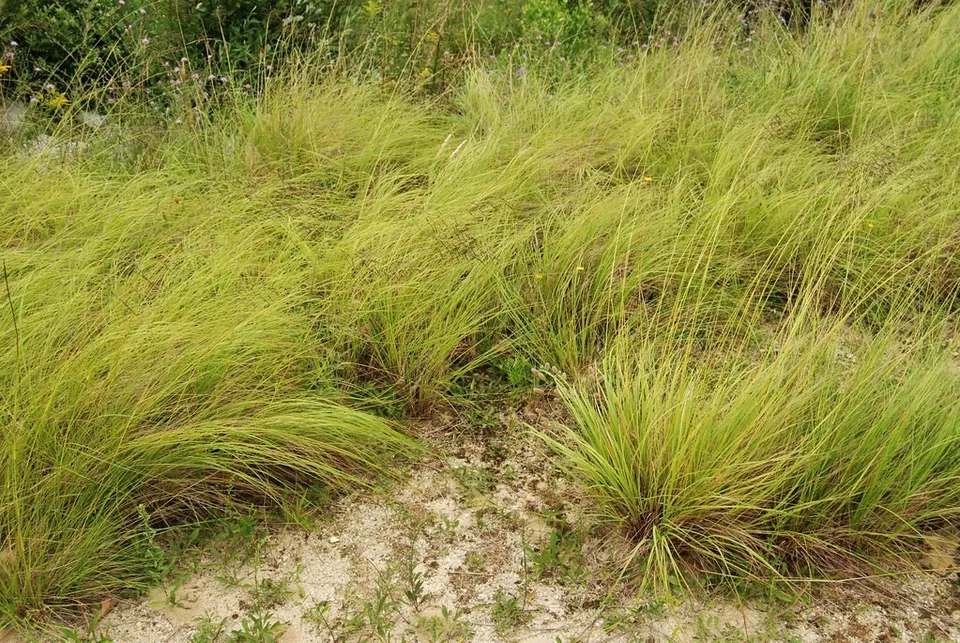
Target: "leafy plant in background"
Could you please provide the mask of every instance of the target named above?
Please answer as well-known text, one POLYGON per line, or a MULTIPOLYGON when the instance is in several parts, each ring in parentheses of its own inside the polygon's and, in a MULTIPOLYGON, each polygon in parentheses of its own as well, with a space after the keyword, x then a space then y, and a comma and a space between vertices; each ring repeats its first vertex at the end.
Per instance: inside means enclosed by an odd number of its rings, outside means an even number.
POLYGON ((94 87, 139 87, 151 90, 142 95, 156 100, 158 86, 178 84, 184 80, 209 80, 223 85, 221 78, 235 81, 238 86, 255 82, 280 51, 315 44, 316 35, 336 26, 352 2, 331 0, 270 0, 266 2, 214 0, 208 3, 177 0, 8 0, 0 13, 0 35, 6 43, 7 80, 16 79, 21 93, 37 94, 41 88, 51 87, 76 93, 94 87), (190 69, 181 63, 192 61, 190 69))
POLYGON ((608 17, 601 12, 592 0, 527 0, 523 7, 523 21, 525 33, 545 42, 546 46, 561 46, 565 44, 567 52, 581 50, 598 40, 598 36, 607 31, 611 25, 608 17))
POLYGON ((490 2, 447 0, 419 0, 404 3, 352 0, 213 0, 197 2, 187 0, 6 0, 0 12, 0 38, 9 44, 4 53, 6 94, 34 95, 54 91, 86 96, 86 103, 112 103, 121 88, 140 88, 140 99, 165 107, 165 89, 193 80, 208 84, 199 95, 215 93, 222 87, 255 87, 294 52, 327 54, 331 59, 347 55, 365 74, 388 79, 411 78, 430 90, 444 90, 466 63, 486 58, 498 59, 528 47, 533 55, 546 51, 562 58, 582 54, 611 38, 628 39, 655 14, 655 0, 622 3, 605 0, 494 0, 490 2), (91 87, 111 90, 90 95, 91 87))
POLYGON ((228 62, 233 70, 250 69, 258 65, 269 64, 285 47, 315 45, 317 37, 338 28, 349 10, 357 4, 355 0, 271 0, 264 2, 253 0, 213 0, 209 2, 194 2, 187 0, 172 0, 174 16, 183 32, 191 53, 208 55, 215 59, 228 62))
POLYGON ((33 80, 63 85, 90 82, 117 68, 123 61, 130 60, 137 47, 137 43, 150 38, 161 26, 153 16, 150 5, 139 0, 58 0, 51 2, 39 0, 6 0, 0 12, 0 33, 14 54, 9 56, 15 76, 24 81, 33 80))

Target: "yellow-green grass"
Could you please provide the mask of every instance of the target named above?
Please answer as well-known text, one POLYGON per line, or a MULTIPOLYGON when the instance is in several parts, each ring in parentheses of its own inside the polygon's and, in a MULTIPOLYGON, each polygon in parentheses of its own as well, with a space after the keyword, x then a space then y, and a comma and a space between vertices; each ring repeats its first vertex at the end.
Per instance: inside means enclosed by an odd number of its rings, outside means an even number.
POLYGON ((960 473, 958 375, 947 341, 955 330, 960 264, 960 31, 960 7, 921 11, 895 4, 817 17, 803 36, 764 23, 745 52, 722 17, 686 30, 679 47, 570 74, 551 67, 471 69, 459 88, 432 105, 328 71, 292 71, 259 98, 156 134, 119 121, 64 157, 53 147, 33 158, 12 143, 0 164, 0 241, 4 248, 0 545, 0 619, 17 622, 143 583, 145 564, 136 546, 144 528, 140 505, 157 525, 184 525, 223 511, 234 499, 278 502, 306 486, 348 489, 412 446, 376 414, 387 398, 411 415, 453 400, 463 375, 513 359, 555 365, 569 374, 557 387, 575 422, 554 436, 559 462, 596 494, 598 514, 624 527, 637 544, 631 562, 657 583, 690 567, 733 577, 835 573, 917 547, 921 531, 956 524, 960 473), (857 337, 856 363, 838 362, 836 344, 857 337))
POLYGON ((625 571, 662 591, 704 577, 732 581, 876 575, 902 570, 924 545, 924 531, 956 523, 960 494, 956 460, 960 453, 960 387, 956 364, 935 351, 905 351, 902 344, 888 335, 872 337, 858 348, 852 364, 836 357, 852 351, 838 326, 809 330, 788 329, 782 333, 777 351, 747 359, 726 358, 720 365, 695 358, 679 346, 657 346, 648 341, 632 342, 611 353, 591 385, 560 383, 561 394, 575 424, 547 437, 562 457, 561 462, 595 499, 598 516, 622 527, 636 545, 623 563, 625 571))

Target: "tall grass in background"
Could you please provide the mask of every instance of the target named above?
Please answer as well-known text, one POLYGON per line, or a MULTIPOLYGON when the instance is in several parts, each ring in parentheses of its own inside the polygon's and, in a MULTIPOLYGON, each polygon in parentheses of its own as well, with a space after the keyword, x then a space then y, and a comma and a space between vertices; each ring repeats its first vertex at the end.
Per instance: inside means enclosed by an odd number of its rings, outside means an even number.
POLYGON ((181 526, 221 511, 235 499, 278 500, 317 482, 340 490, 385 467, 385 454, 411 447, 380 415, 400 410, 411 420, 435 406, 455 403, 464 378, 480 370, 548 363, 565 372, 557 387, 573 421, 548 433, 559 460, 595 496, 597 510, 637 543, 630 560, 648 581, 662 586, 693 568, 732 578, 846 573, 919 547, 923 531, 957 525, 960 418, 955 354, 960 192, 960 9, 891 4, 815 13, 805 34, 792 33, 769 15, 744 31, 736 15, 699 16, 663 46, 602 53, 585 74, 551 59, 537 65, 500 61, 464 69, 461 83, 436 100, 414 100, 395 85, 360 82, 342 66, 288 70, 257 97, 242 95, 207 118, 183 120, 158 133, 123 118, 72 146, 50 146, 38 155, 11 144, 1 163, 0 236, 4 250, 0 544, 0 615, 16 623, 143 582, 147 563, 135 545, 147 524, 181 526))

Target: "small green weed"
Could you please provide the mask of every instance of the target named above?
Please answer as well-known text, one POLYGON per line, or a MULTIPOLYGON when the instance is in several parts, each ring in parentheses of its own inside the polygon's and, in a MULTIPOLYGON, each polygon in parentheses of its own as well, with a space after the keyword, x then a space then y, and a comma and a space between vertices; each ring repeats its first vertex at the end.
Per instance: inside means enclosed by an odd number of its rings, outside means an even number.
POLYGON ((466 415, 468 426, 472 431, 481 435, 492 435, 497 433, 501 426, 498 408, 491 406, 471 406, 467 408, 466 415))
POLYGON ((484 496, 495 488, 495 481, 487 469, 480 467, 465 466, 452 469, 452 472, 455 480, 463 496, 469 500, 484 496))
POLYGON ((241 622, 241 629, 233 631, 228 639, 232 643, 272 643, 278 640, 287 625, 275 619, 271 610, 285 602, 289 596, 288 579, 278 581, 270 578, 265 578, 248 587, 251 603, 241 602, 241 606, 249 610, 241 622))
POLYGON ((318 602, 303 612, 302 618, 307 621, 310 621, 322 626, 325 629, 332 640, 336 641, 340 640, 338 637, 339 624, 337 620, 327 616, 331 606, 329 601, 324 600, 318 602))
POLYGON ((464 561, 464 564, 470 573, 479 573, 485 570, 487 565, 486 559, 481 552, 473 551, 467 554, 464 561))
POLYGON ((241 628, 230 633, 227 639, 227 643, 278 643, 287 625, 275 619, 271 613, 263 611, 258 611, 247 615, 241 620, 241 628))
POLYGON ((140 530, 134 540, 134 546, 144 565, 144 569, 151 584, 160 584, 165 580, 170 572, 175 566, 175 561, 159 543, 158 538, 159 532, 152 526, 150 516, 145 506, 141 503, 137 508, 140 524, 140 530))
POLYGON ((371 599, 361 599, 354 588, 349 588, 345 591, 341 608, 336 617, 330 616, 330 601, 322 601, 305 611, 303 618, 314 622, 323 628, 331 639, 338 642, 358 638, 365 641, 387 641, 391 640, 394 621, 401 603, 392 597, 397 588, 393 571, 388 568, 377 580, 374 595, 371 599))
POLYGON ((283 579, 278 581, 270 578, 264 578, 256 585, 252 589, 250 593, 255 605, 257 609, 271 609, 280 605, 286 601, 290 593, 288 579, 283 579))
POLYGON ((460 518, 444 516, 436 516, 434 523, 434 527, 431 532, 432 535, 440 538, 447 542, 454 542, 457 538, 457 531, 460 526, 460 518))
POLYGON ((225 620, 214 621, 212 616, 208 614, 196 619, 197 626, 190 639, 190 643, 215 643, 223 632, 225 620))
POLYGON ((533 372, 532 364, 525 357, 519 356, 512 356, 514 357, 504 358, 495 362, 495 366, 503 375, 511 387, 518 392, 526 391, 536 385, 537 379, 533 372))
POLYGON ((61 627, 61 634, 62 640, 71 643, 113 643, 113 639, 106 633, 99 633, 95 631, 95 624, 83 631, 75 628, 65 627, 61 627))
POLYGON ((469 623, 464 619, 461 610, 451 610, 444 605, 439 615, 426 616, 418 614, 413 629, 418 641, 426 641, 432 643, 439 643, 449 641, 466 641, 472 639, 472 633, 469 623))
MULTIPOLYGON (((394 584, 394 572, 389 569, 377 579, 373 600, 362 601, 362 612, 371 633, 382 638, 387 637, 394 626, 393 617, 398 610, 399 602, 393 598, 394 584)), ((422 589, 422 584, 420 587, 414 589, 422 589)))
POLYGON ((629 608, 610 610, 604 614, 603 631, 621 633, 630 631, 649 620, 663 617, 666 612, 666 603, 658 600, 654 600, 629 608))
POLYGON ((425 592, 422 572, 418 571, 415 556, 415 550, 411 546, 404 568, 403 583, 404 581, 403 594, 406 604, 410 606, 416 612, 420 611, 431 597, 431 595, 425 592))
POLYGON ((503 588, 499 588, 494 598, 491 614, 491 618, 498 630, 502 632, 520 626, 528 620, 530 615, 525 610, 526 598, 524 594, 507 593, 503 588))
POLYGON ((498 466, 503 463, 509 455, 510 451, 510 447, 507 441, 499 438, 491 438, 485 443, 484 452, 484 460, 498 466))
POLYGON ((531 566, 531 570, 535 578, 553 577, 565 583, 576 582, 583 579, 586 574, 583 564, 580 538, 575 532, 568 528, 557 527, 552 530, 546 542, 538 548, 527 547, 527 558, 531 566))

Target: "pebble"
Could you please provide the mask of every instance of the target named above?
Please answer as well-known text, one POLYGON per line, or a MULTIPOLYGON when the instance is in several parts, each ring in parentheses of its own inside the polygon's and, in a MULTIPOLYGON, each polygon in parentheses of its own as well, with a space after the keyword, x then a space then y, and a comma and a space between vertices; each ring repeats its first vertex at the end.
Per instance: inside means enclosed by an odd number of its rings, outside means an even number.
POLYGON ((331 536, 327 541, 331 544, 336 544, 340 542, 340 538, 336 536, 331 536))

